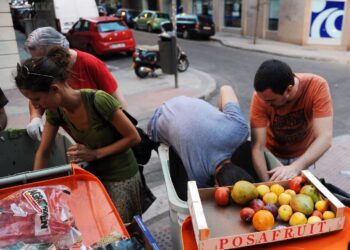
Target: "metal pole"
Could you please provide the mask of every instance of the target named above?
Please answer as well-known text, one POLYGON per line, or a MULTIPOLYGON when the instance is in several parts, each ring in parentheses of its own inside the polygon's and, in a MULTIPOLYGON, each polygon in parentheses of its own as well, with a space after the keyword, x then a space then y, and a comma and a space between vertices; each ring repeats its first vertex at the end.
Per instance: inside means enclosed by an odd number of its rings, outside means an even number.
POLYGON ((259 13, 260 11, 260 0, 257 0, 256 18, 254 34, 253 43, 255 46, 256 42, 258 30, 259 13))
POLYGON ((175 49, 175 53, 174 60, 175 60, 174 64, 176 68, 175 69, 174 78, 175 76, 175 88, 178 88, 178 80, 177 63, 177 49, 176 32, 176 8, 176 0, 172 0, 172 16, 173 32, 173 36, 175 49))

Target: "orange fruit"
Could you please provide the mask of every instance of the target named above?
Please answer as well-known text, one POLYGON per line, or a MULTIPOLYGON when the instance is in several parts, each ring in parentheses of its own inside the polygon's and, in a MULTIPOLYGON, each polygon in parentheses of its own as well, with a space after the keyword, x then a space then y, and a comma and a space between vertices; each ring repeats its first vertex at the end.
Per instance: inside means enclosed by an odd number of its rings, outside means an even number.
POLYGON ((270 230, 274 225, 275 222, 273 214, 270 211, 266 210, 259 210, 254 214, 252 222, 255 229, 258 231, 270 230))

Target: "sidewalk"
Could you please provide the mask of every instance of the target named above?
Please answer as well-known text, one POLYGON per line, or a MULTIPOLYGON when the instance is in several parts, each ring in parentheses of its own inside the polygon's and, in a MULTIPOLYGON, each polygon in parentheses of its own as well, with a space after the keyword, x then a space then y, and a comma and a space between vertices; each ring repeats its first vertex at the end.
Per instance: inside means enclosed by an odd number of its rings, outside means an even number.
POLYGON ((323 46, 324 47, 308 46, 301 46, 293 44, 261 39, 257 39, 256 44, 253 44, 253 38, 242 37, 242 35, 223 32, 217 32, 215 36, 211 37, 211 39, 220 42, 222 45, 230 47, 235 48, 277 55, 315 60, 322 61, 335 62, 345 64, 350 64, 350 51, 341 50, 323 46))

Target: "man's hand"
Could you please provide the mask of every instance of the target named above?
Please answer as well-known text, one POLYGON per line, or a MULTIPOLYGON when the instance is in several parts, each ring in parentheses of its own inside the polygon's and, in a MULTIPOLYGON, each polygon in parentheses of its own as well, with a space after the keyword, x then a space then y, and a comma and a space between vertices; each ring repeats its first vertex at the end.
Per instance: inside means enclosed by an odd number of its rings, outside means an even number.
POLYGON ((71 162, 76 163, 85 161, 89 162, 92 161, 97 160, 97 157, 96 150, 93 150, 88 148, 84 145, 80 144, 76 144, 68 148, 67 152, 67 156, 71 159, 71 162))
POLYGON ((43 130, 43 122, 41 118, 37 117, 36 117, 31 120, 31 121, 27 126, 26 128, 27 132, 31 139, 40 141, 41 139, 41 134, 43 130))
POLYGON ((290 165, 277 167, 267 172, 271 177, 270 177, 269 181, 276 181, 292 179, 294 177, 299 175, 300 173, 300 169, 296 166, 292 164, 290 165))

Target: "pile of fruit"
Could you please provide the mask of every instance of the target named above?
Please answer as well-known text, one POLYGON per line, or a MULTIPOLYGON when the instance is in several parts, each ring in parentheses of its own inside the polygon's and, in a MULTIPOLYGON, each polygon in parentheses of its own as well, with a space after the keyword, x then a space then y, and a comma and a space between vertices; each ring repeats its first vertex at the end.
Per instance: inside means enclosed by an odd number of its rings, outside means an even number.
POLYGON ((277 183, 270 186, 263 184, 257 186, 247 181, 242 180, 236 183, 231 190, 227 187, 220 187, 215 190, 215 200, 217 205, 222 206, 227 206, 230 202, 230 195, 234 203, 244 206, 240 212, 240 217, 244 222, 253 224, 254 228, 258 231, 271 230, 274 226, 276 220, 288 223, 292 226, 318 222, 336 217, 334 212, 329 209, 329 201, 323 197, 313 185, 307 183, 305 177, 298 176, 289 181, 288 185, 288 189, 277 183))

